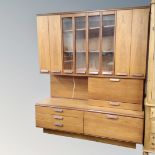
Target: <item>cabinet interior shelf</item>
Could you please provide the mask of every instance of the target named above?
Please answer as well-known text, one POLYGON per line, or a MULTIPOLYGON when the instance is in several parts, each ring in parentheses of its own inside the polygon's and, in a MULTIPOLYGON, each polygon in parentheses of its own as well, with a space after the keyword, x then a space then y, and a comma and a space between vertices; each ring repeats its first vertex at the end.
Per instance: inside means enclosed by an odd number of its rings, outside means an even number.
POLYGON ((80 28, 76 29, 76 31, 85 31, 87 29, 83 28, 80 28))
POLYGON ((64 30, 63 32, 65 33, 66 32, 73 32, 73 30, 64 30))
POLYGON ((100 29, 100 27, 89 27, 89 31, 90 30, 100 29))
POLYGON ((103 26, 103 28, 112 28, 116 26, 114 25, 107 25, 103 26))

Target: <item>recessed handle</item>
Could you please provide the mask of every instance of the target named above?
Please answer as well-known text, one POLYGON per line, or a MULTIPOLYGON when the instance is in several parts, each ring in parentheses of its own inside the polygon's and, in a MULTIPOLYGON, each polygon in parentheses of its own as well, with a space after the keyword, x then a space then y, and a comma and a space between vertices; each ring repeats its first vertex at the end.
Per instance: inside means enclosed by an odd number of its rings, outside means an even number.
POLYGON ((63 109, 55 108, 54 111, 57 112, 62 113, 63 111, 63 109))
POLYGON ((118 102, 110 102, 109 100, 109 104, 112 106, 120 106, 120 103, 118 102))
POLYGON ((116 73, 116 75, 121 76, 127 76, 127 73, 123 72, 125 73, 121 72, 123 73, 116 73))
POLYGON ((113 119, 115 120, 119 119, 119 117, 115 115, 108 114, 105 116, 109 119, 113 119))
POLYGON ((62 116, 54 115, 53 118, 59 120, 63 120, 63 117, 62 116))
POLYGON ((49 73, 49 71, 47 70, 43 70, 43 69, 39 71, 42 73, 49 73))
POLYGON ((55 124, 54 122, 54 126, 61 127, 63 127, 63 124, 58 122, 56 122, 55 124))
POLYGON ((111 78, 110 77, 110 81, 115 82, 119 82, 120 80, 121 79, 111 78))
POLYGON ((145 75, 143 74, 137 73, 132 75, 135 77, 143 77, 145 75))

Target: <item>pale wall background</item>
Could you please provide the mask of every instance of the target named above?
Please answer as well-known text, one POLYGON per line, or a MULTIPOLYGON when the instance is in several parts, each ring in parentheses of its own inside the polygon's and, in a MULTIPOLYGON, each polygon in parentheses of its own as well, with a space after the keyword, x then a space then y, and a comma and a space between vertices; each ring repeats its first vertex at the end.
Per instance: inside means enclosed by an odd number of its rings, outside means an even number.
POLYGON ((34 1, 32 0, 0 0, 0 155, 140 155, 142 150, 142 146, 138 145, 136 150, 100 143, 83 140, 62 137, 45 134, 43 134, 41 129, 35 128, 35 121, 34 106, 36 101, 48 97, 50 93, 49 84, 49 75, 40 75, 38 62, 36 24, 36 14, 61 11, 70 11, 87 10, 111 8, 124 7, 129 7, 143 5, 148 5, 149 0, 41 0, 34 1))

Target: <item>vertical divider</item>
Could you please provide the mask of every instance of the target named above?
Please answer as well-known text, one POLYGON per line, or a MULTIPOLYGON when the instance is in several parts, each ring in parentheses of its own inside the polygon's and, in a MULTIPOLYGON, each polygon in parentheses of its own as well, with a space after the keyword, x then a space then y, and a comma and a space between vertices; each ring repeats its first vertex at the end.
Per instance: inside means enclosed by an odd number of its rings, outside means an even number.
POLYGON ((102 12, 100 12, 100 33, 99 31, 100 35, 99 33, 100 40, 99 38, 100 42, 99 45, 100 43, 99 52, 99 74, 102 74, 102 43, 103 45, 102 38, 102 33, 103 29, 102 24, 102 12))
POLYGON ((113 61, 114 65, 113 66, 113 71, 112 73, 114 76, 115 72, 115 63, 116 49, 116 33, 117 19, 117 15, 116 10, 114 13, 115 17, 114 26, 115 24, 114 29, 114 52, 113 61))
POLYGON ((77 73, 76 72, 76 43, 75 38, 76 40, 75 35, 76 35, 75 32, 75 18, 76 17, 72 16, 72 23, 73 37, 73 74, 77 73))
POLYGON ((88 19, 88 13, 86 13, 86 74, 89 74, 89 32, 88 19))

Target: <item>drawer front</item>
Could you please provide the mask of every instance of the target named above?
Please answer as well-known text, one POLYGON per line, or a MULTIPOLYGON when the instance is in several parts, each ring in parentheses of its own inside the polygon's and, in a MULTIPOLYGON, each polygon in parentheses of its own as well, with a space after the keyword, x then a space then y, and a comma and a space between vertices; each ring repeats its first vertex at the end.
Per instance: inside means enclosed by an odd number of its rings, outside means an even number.
POLYGON ((58 114, 65 116, 78 117, 82 117, 83 115, 83 111, 71 110, 60 108, 46 107, 40 106, 36 106, 36 113, 49 114, 58 115, 56 114, 60 115, 58 114))
POLYGON ((99 100, 95 100, 89 99, 88 104, 90 105, 103 107, 116 108, 130 110, 142 111, 142 105, 141 104, 127 103, 119 102, 109 101, 99 100))
POLYGON ((150 139, 150 147, 153 149, 155 149, 155 134, 151 134, 150 139))
POLYGON ((79 133, 83 133, 83 118, 78 118, 66 116, 56 115, 45 114, 37 113, 36 116, 36 126, 39 127, 48 129, 64 131, 68 132, 79 133))
POLYGON ((128 117, 120 116, 116 115, 104 114, 88 112, 86 112, 84 116, 84 134, 89 135, 100 137, 103 137, 118 140, 137 143, 142 143, 143 137, 143 119, 128 117))
POLYGON ((89 98, 91 99, 102 100, 119 102, 136 103, 141 104, 143 100, 143 80, 127 79, 106 78, 94 78, 90 77, 88 81, 88 90, 89 98))

